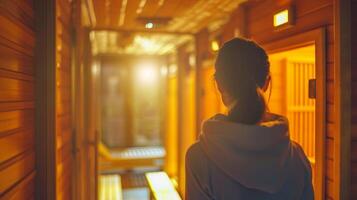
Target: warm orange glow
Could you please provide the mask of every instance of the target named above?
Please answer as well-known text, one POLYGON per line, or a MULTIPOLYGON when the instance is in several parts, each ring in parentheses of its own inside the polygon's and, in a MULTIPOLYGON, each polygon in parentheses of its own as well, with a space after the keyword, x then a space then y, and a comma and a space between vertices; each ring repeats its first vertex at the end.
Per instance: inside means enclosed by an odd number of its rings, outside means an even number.
POLYGON ((139 66, 138 65, 137 72, 137 77, 138 81, 139 81, 144 84, 149 84, 153 83, 157 80, 158 76, 158 72, 156 68, 153 64, 149 63, 145 63, 139 66))
POLYGON ((290 135, 291 139, 299 143, 303 148, 313 166, 315 162, 315 141, 316 134, 315 109, 315 99, 309 99, 308 94, 308 81, 315 78, 315 45, 291 50, 270 55, 271 70, 271 74, 273 82, 271 97, 268 103, 271 112, 281 114, 288 117, 289 121, 290 135))
POLYGON ((167 104, 166 110, 167 114, 166 137, 165 147, 167 153, 165 161, 165 171, 172 177, 177 177, 178 173, 178 140, 177 142, 178 134, 178 106, 177 81, 178 83, 177 77, 174 73, 169 76, 167 87, 168 87, 167 104))
POLYGON ((191 70, 184 78, 182 82, 182 106, 181 110, 183 117, 181 118, 182 122, 180 125, 182 127, 182 131, 180 133, 180 144, 179 148, 180 152, 179 161, 180 164, 179 169, 179 190, 182 195, 186 194, 185 193, 185 153, 188 149, 196 140, 197 131, 196 126, 196 89, 195 91, 196 86, 195 71, 191 70))
POLYGON ((287 9, 284 10, 279 12, 274 15, 274 27, 276 27, 289 23, 289 10, 287 9))
POLYGON ((225 108, 221 100, 221 98, 215 83, 214 76, 215 69, 214 69, 213 65, 209 65, 211 66, 203 67, 201 70, 201 89, 202 93, 200 101, 201 111, 200 116, 200 120, 206 120, 216 114, 221 112, 222 114, 225 110, 225 108))
POLYGON ((214 40, 211 42, 211 47, 212 51, 218 51, 219 49, 219 45, 218 41, 214 40))

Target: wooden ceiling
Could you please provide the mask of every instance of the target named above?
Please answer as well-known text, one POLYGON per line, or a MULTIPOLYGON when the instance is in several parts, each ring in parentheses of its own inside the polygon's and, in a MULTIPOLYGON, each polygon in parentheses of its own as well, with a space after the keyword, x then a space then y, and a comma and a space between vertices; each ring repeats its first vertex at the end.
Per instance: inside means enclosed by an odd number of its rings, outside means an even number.
POLYGON ((177 32, 194 33, 204 27, 209 26, 221 23, 227 19, 232 11, 244 0, 85 0, 85 4, 88 11, 92 27, 98 29, 116 29, 134 31, 141 30, 145 30, 145 24, 149 21, 154 22, 154 27, 151 31, 162 31, 177 32))
POLYGON ((144 41, 150 38, 156 45, 158 49, 152 51, 148 54, 156 53, 163 54, 172 50, 169 46, 168 42, 173 43, 173 48, 183 42, 187 41, 187 35, 191 35, 206 27, 210 30, 216 30, 228 20, 231 13, 237 6, 246 0, 84 0, 82 4, 84 21, 88 22, 86 25, 91 27, 95 31, 92 34, 92 40, 95 44, 94 53, 128 53, 145 54, 149 53, 134 42, 140 41, 144 41), (152 29, 145 28, 146 22, 152 22, 154 25, 152 29), (148 36, 147 33, 160 33, 160 35, 154 36, 148 36), (166 47, 166 51, 159 47, 166 47), (128 45, 135 45, 131 47, 128 45))
POLYGON ((172 53, 175 51, 176 47, 181 44, 194 41, 192 35, 180 35, 157 33, 153 34, 144 32, 138 33, 111 31, 102 30, 100 31, 92 31, 90 35, 92 46, 92 51, 93 55, 108 54, 115 55, 113 54, 128 55, 162 55, 172 53))

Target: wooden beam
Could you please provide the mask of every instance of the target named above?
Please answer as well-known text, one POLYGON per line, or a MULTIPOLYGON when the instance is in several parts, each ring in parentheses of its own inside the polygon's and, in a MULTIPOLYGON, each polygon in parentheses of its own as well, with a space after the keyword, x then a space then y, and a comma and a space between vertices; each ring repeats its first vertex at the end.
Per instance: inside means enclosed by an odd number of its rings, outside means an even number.
POLYGON ((339 199, 344 200, 350 199, 351 185, 351 105, 351 8, 351 0, 334 0, 334 7, 335 47, 334 51, 335 53, 335 87, 334 96, 336 118, 335 154, 334 156, 335 160, 334 195, 334 199, 338 200, 339 199))
POLYGON ((181 35, 187 35, 194 36, 194 33, 188 32, 179 32, 173 31, 157 30, 149 29, 151 30, 145 29, 130 29, 116 28, 112 28, 96 26, 96 27, 89 29, 92 31, 112 31, 122 33, 137 33, 154 34, 164 34, 181 35))
POLYGON ((36 59, 37 57, 36 72, 36 133, 36 172, 37 170, 36 179, 35 199, 42 200, 49 200, 56 199, 56 131, 55 119, 56 107, 55 103, 56 97, 55 93, 56 89, 56 75, 55 50, 56 52, 55 35, 56 4, 55 0, 34 0, 37 30, 36 36, 37 40, 36 59))

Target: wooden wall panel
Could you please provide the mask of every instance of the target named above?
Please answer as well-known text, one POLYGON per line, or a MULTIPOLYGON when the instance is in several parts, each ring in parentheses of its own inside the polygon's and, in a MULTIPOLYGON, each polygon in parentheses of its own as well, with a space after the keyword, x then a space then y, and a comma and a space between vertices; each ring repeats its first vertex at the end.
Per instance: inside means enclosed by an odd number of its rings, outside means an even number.
POLYGON ((72 87, 71 56, 72 52, 71 36, 72 32, 71 9, 72 6, 69 0, 57 0, 56 3, 56 185, 56 198, 59 200, 63 199, 67 200, 72 199, 72 168, 73 164, 72 145, 72 109, 71 105, 72 103, 71 98, 72 87))
POLYGON ((196 72, 194 68, 189 64, 189 55, 190 53, 187 49, 187 45, 182 45, 184 46, 179 47, 177 53, 177 63, 178 69, 177 73, 178 83, 178 136, 179 134, 178 143, 178 190, 181 196, 185 196, 185 158, 186 152, 191 145, 196 141, 197 137, 197 131, 196 100, 196 82, 197 84, 196 76, 196 72))
POLYGON ((356 43, 357 45, 357 40, 354 36, 357 32, 357 28, 355 27, 357 14, 355 13, 357 9, 357 1, 351 1, 351 37, 352 35, 351 42, 351 97, 351 137, 352 141, 351 142, 351 198, 357 198, 357 190, 356 192, 357 184, 357 150, 356 152, 357 146, 357 102, 356 104, 357 98, 357 77, 356 79, 357 73, 357 57, 356 59, 357 52, 356 43))
POLYGON ((34 84, 35 72, 34 68, 35 64, 34 56, 35 52, 35 37, 33 7, 32 1, 18 0, 4 0, 0 2, 0 106, 0 199, 34 199, 35 155, 34 147, 35 141, 35 108, 34 104, 35 96, 34 84))

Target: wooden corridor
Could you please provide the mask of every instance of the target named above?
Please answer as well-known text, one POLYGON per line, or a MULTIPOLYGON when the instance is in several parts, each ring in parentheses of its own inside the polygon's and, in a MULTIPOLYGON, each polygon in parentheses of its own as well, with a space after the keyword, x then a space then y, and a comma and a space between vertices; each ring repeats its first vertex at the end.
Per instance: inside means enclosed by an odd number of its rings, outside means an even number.
MULTIPOLYGON (((267 50, 275 67, 272 77, 282 81, 274 81, 269 107, 287 116, 291 122, 292 138, 303 146, 314 166, 314 184, 317 200, 340 200, 357 199, 357 47, 357 1, 352 0, 118 0, 0 0, 0 200, 23 200, 27 199, 46 200, 88 200, 103 199, 107 194, 117 200, 123 198, 126 178, 123 174, 144 168, 146 172, 164 172, 164 178, 177 192, 177 200, 185 195, 185 152, 196 139, 201 131, 201 123, 217 112, 226 112, 212 77, 214 70, 214 62, 219 46, 234 37, 244 37, 254 40, 267 50), (302 61, 295 58, 274 59, 287 52, 312 46, 312 59, 302 61), (274 17, 286 10, 292 11, 282 26, 274 24, 274 17), (154 70, 140 74, 139 69, 146 60, 154 70), (312 83, 316 83, 316 95, 307 96, 312 83)), ((152 192, 156 190, 153 183, 146 183, 144 188, 152 192)))

